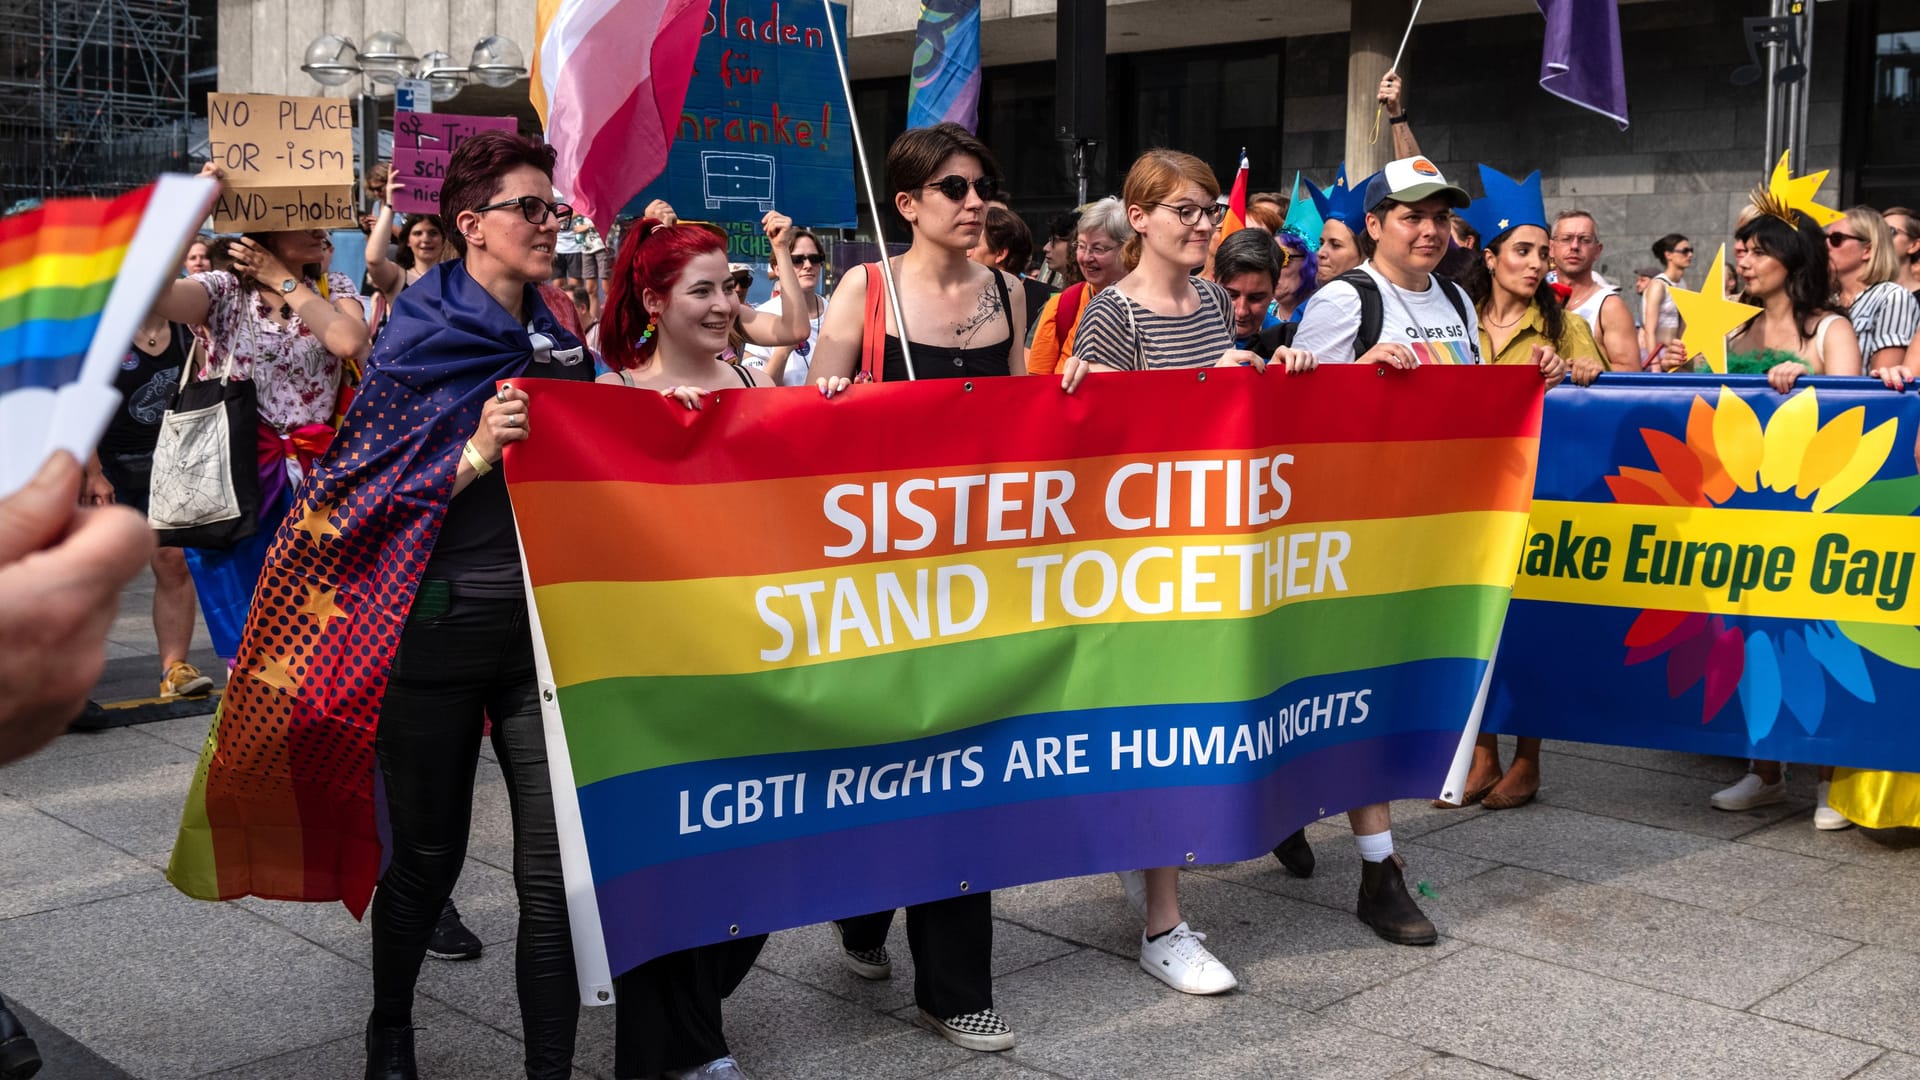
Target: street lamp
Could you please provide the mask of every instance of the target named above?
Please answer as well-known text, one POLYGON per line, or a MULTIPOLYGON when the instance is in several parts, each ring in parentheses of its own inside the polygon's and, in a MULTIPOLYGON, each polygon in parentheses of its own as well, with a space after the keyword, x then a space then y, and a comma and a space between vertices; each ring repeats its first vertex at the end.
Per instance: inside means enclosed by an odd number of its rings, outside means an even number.
POLYGON ((509 38, 492 34, 474 45, 469 66, 456 66, 450 53, 437 49, 418 56, 402 33, 384 29, 368 36, 365 50, 357 48, 351 39, 335 34, 323 34, 308 46, 301 69, 322 86, 341 86, 362 75, 371 85, 359 94, 362 168, 368 171, 379 156, 377 103, 370 86, 391 86, 416 74, 427 81, 432 102, 445 102, 455 97, 471 78, 496 89, 506 87, 527 74, 523 50, 509 38))

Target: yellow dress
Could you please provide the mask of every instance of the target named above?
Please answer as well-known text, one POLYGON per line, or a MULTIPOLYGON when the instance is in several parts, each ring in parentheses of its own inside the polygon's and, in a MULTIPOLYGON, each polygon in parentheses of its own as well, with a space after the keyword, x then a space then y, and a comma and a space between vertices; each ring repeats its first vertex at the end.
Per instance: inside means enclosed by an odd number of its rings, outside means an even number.
POLYGON ((1560 355, 1569 362, 1581 358, 1597 360, 1604 368, 1608 365, 1587 321, 1581 316, 1569 310, 1562 313, 1562 331, 1558 343, 1547 337, 1538 301, 1530 304, 1526 313, 1503 349, 1495 352, 1484 313, 1480 314, 1479 333, 1482 357, 1490 364, 1530 364, 1533 345, 1552 345, 1560 355))
POLYGON ((1840 768, 1836 770, 1829 793, 1829 805, 1844 816, 1859 825, 1871 828, 1920 827, 1920 774, 1840 768))

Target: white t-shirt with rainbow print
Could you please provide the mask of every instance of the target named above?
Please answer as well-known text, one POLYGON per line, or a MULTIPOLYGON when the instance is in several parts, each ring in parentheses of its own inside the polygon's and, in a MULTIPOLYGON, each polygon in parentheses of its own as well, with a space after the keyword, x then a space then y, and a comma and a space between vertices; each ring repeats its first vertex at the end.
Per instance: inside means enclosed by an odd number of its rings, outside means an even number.
MULTIPOLYGON (((1463 324, 1453 303, 1442 290, 1448 287, 1430 275, 1427 289, 1417 292, 1396 287, 1367 263, 1360 267, 1376 281, 1382 296, 1381 342, 1409 345, 1423 364, 1478 364, 1478 329, 1474 309, 1461 293, 1468 320, 1463 324)), ((1359 293, 1349 284, 1334 280, 1318 291, 1310 300, 1292 347, 1312 352, 1321 363, 1350 363, 1356 360, 1352 347, 1362 319, 1359 293)))

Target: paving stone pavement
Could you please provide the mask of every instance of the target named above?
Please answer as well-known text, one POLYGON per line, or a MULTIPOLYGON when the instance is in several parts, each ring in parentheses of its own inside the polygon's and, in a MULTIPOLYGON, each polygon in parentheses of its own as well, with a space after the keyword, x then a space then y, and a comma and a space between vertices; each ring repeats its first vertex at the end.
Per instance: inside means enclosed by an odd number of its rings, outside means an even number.
MULTIPOLYGON (((895 934, 896 975, 886 984, 863 982, 838 965, 832 931, 820 925, 776 934, 726 1012, 728 1035, 741 1064, 757 1079, 987 1080, 1296 1077, 1492 1080, 1496 1078, 1920 1078, 1920 833, 1812 830, 1812 777, 1796 777, 1789 803, 1737 815, 1710 810, 1707 795, 1742 772, 1739 761, 1565 742, 1548 747, 1540 800, 1516 811, 1435 811, 1420 801, 1395 804, 1396 837, 1442 938, 1426 950, 1386 945, 1352 918, 1359 859, 1341 818, 1309 826, 1320 866, 1312 880, 1293 880, 1271 860, 1193 868, 1182 881, 1183 908, 1243 986, 1212 1000, 1176 995, 1136 967, 1137 926, 1111 874, 1031 885, 996 895, 995 1002, 1020 1034, 1015 1051, 989 1057, 957 1049, 916 1028, 903 931, 895 934)), ((348 1080, 361 1074, 360 1030, 371 996, 367 932, 337 905, 189 901, 161 877, 179 809, 208 720, 203 715, 62 738, 40 756, 0 769, 0 994, 20 1004, 48 1054, 47 1080, 230 1078, 348 1080)), ((521 1051, 511 968, 515 920, 505 790, 484 749, 470 857, 455 898, 487 950, 477 963, 429 962, 420 986, 421 1068, 428 1080, 518 1076, 521 1051)), ((135 588, 115 632, 120 681, 131 688, 152 660, 140 627, 147 595, 135 588)), ((611 1077, 612 1011, 583 1012, 576 1077, 611 1077)))

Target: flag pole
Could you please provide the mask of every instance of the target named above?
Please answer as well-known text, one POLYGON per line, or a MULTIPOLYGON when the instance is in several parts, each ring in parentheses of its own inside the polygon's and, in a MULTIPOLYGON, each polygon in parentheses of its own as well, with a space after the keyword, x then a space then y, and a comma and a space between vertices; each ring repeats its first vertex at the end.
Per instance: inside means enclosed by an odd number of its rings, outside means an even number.
MULTIPOLYGON (((1407 27, 1388 72, 1389 74, 1396 73, 1402 58, 1412 30, 1417 20, 1422 0, 1415 0, 1407 27)), ((1380 119, 1383 112, 1384 105, 1377 105, 1372 141, 1377 141, 1379 134, 1380 119)))
MULTIPOLYGON (((917 379, 905 325, 904 315, 889 259, 882 222, 883 208, 876 196, 853 97, 848 70, 839 36, 835 31, 831 0, 821 0, 827 23, 827 35, 831 41, 842 86, 861 179, 874 216, 875 235, 879 245, 880 255, 878 262, 888 303, 891 309, 909 381, 917 379)), ((874 287, 874 282, 868 281, 868 288, 874 287)))

